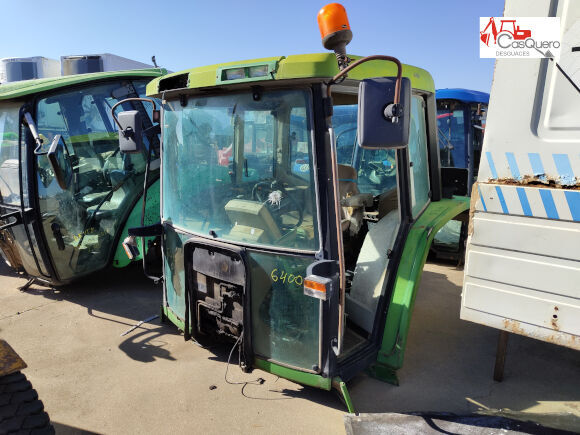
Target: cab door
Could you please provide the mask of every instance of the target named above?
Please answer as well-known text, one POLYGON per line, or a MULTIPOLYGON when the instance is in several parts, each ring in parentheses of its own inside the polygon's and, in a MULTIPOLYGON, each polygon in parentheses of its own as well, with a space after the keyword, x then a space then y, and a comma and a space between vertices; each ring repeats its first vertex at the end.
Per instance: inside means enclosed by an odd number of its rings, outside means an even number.
POLYGON ((16 270, 23 270, 32 276, 40 278, 50 279, 50 273, 39 248, 36 226, 31 202, 27 163, 29 159, 26 143, 27 129, 20 121, 22 113, 22 103, 3 103, 0 109, 0 253, 8 264, 16 270))
MULTIPOLYGON (((50 256, 56 272, 55 281, 63 283, 102 269, 108 265, 116 249, 120 233, 128 216, 142 192, 146 163, 145 153, 129 155, 119 152, 117 130, 110 114, 111 107, 125 97, 138 97, 137 83, 117 81, 79 88, 69 89, 38 98, 35 109, 39 134, 49 143, 59 134, 73 171, 72 181, 64 187, 57 182, 46 154, 36 155, 36 172, 37 196, 42 228, 50 256)), ((126 109, 140 109, 129 101, 126 109)), ((150 121, 146 113, 143 119, 150 121)))

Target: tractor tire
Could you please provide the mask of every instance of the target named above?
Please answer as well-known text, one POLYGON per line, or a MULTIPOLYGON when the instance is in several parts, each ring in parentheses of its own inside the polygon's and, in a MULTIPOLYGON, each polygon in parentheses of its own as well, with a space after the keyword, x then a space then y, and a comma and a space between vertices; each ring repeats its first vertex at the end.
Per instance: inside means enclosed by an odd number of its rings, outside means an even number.
POLYGON ((50 422, 49 416, 44 410, 43 402, 38 399, 38 395, 24 374, 20 372, 16 372, 5 376, 0 377, 0 435, 11 434, 15 433, 20 434, 34 434, 43 435, 56 433, 50 422))

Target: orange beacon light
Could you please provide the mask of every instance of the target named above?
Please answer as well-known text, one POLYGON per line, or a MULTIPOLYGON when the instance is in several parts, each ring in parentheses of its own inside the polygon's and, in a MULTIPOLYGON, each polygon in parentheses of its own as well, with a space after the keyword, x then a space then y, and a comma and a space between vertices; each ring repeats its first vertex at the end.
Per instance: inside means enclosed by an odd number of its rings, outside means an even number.
POLYGON ((352 39, 352 34, 345 9, 340 3, 332 3, 323 7, 319 12, 317 18, 323 45, 327 49, 334 50, 341 69, 348 65, 348 59, 346 55, 346 46, 352 39))

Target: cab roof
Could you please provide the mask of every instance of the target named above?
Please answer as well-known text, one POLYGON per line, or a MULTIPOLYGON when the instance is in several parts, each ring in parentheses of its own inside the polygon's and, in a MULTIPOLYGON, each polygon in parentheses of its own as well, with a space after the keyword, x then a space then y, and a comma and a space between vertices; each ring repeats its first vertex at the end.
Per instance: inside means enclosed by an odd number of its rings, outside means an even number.
POLYGON ((159 77, 167 73, 166 69, 156 68, 147 69, 116 71, 81 74, 39 79, 26 80, 15 82, 11 82, 0 85, 0 101, 16 98, 65 87, 88 82, 112 78, 151 78, 159 77))
POLYGON ((463 102, 472 103, 476 103, 489 104, 489 94, 484 92, 460 88, 446 88, 444 89, 438 89, 436 92, 436 99, 447 99, 458 100, 463 102))
MULTIPOLYGON (((237 83, 257 84, 261 82, 270 82, 274 80, 325 78, 331 78, 339 72, 335 55, 331 53, 321 53, 264 58, 225 63, 199 67, 186 70, 155 79, 147 85, 147 96, 159 96, 162 92, 180 89, 194 89, 220 86, 237 83), (245 78, 231 79, 227 78, 227 71, 233 72, 232 77, 235 77, 236 69, 243 74, 245 69, 245 78), (252 76, 252 71, 257 71, 256 76, 252 76)), ((347 76, 351 79, 360 80, 366 78, 384 76, 396 76, 397 69, 395 63, 379 60, 374 60, 363 64, 356 68, 347 76)), ((413 88, 435 93, 433 78, 428 71, 409 65, 403 65, 403 76, 410 78, 413 88)), ((356 60, 362 56, 348 55, 351 59, 356 60)))

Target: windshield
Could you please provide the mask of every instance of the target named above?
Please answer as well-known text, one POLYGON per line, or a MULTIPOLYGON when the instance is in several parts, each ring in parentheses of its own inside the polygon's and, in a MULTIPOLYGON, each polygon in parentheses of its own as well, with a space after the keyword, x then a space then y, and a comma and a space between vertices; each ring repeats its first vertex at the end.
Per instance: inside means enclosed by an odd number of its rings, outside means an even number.
POLYGON ((258 95, 248 92, 219 96, 190 98, 184 106, 178 101, 169 101, 164 107, 163 202, 163 219, 188 231, 245 244, 267 245, 314 251, 319 248, 313 170, 310 104, 310 96, 306 90, 279 90, 258 95))

